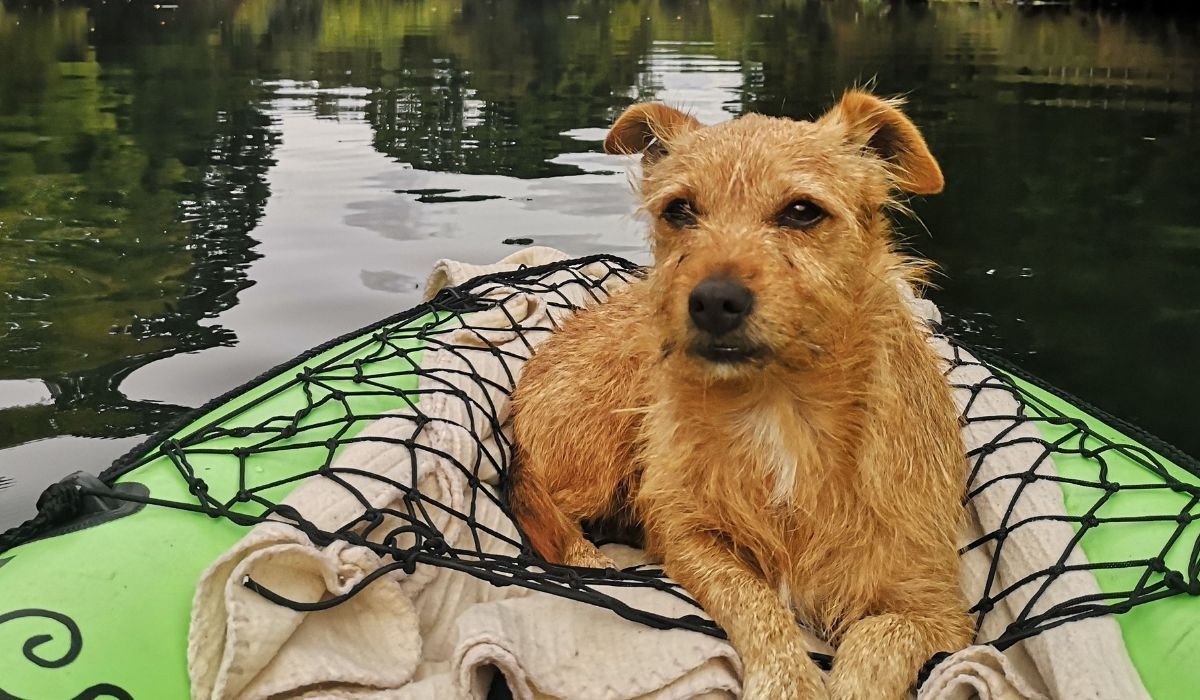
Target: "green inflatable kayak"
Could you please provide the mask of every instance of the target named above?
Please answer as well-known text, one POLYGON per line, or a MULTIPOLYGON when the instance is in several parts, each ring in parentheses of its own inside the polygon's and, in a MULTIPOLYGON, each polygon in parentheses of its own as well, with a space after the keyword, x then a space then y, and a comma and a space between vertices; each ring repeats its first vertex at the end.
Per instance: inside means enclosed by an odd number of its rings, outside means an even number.
MULTIPOLYGON (((508 368, 524 359, 503 348, 520 346, 521 338, 550 329, 513 323, 506 346, 496 341, 495 320, 517 295, 560 310, 596 299, 639 273, 634 265, 617 257, 594 257, 484 276, 441 292, 427 303, 324 345, 211 402, 125 456, 98 477, 77 474, 46 490, 35 519, 0 536, 0 699, 47 700, 62 698, 190 698, 187 662, 188 625, 196 584, 203 571, 258 523, 269 517, 294 522, 315 541, 354 537, 351 530, 319 531, 281 503, 304 478, 329 478, 338 456, 372 421, 386 414, 412 414, 419 429, 440 417, 425 410, 443 394, 466 396, 456 382, 484 381, 467 376, 447 379, 425 368, 429 353, 449 353, 487 315, 488 341, 508 368)), ((1060 488, 1063 512, 1047 516, 1069 524, 1079 558, 1055 557, 1027 580, 1041 588, 1065 571, 1088 571, 1100 594, 1039 607, 1036 590, 990 576, 976 606, 982 641, 1003 649, 1082 620, 1113 614, 1139 680, 1154 698, 1193 698, 1200 680, 1200 472, 1194 459, 993 359, 982 360, 950 340, 954 363, 984 378, 961 386, 967 426, 1008 425, 970 451, 972 500, 1000 482, 1060 488), (979 466, 1014 443, 1036 444, 1035 459, 1007 480, 988 477, 979 466), (1033 600, 990 637, 984 619, 1014 595, 1033 600), (973 400, 998 391, 1016 407, 1010 413, 971 415, 973 400)), ((467 557, 445 543, 413 492, 412 538, 397 538, 385 553, 396 567, 452 566, 499 585, 519 585, 563 595, 657 627, 684 627, 720 636, 721 631, 697 615, 668 619, 627 607, 594 588, 597 581, 623 578, 628 585, 665 586, 655 570, 577 571, 545 566, 530 555, 467 557)), ((1013 518, 1011 507, 995 528, 988 528, 967 548, 996 558, 1030 520, 1013 518)), ((478 404, 473 410, 502 440, 503 407, 478 404)), ((508 458, 502 449, 496 468, 502 475, 508 458)), ((464 467, 477 485, 479 464, 464 467)), ((480 461, 496 452, 480 447, 480 461)))

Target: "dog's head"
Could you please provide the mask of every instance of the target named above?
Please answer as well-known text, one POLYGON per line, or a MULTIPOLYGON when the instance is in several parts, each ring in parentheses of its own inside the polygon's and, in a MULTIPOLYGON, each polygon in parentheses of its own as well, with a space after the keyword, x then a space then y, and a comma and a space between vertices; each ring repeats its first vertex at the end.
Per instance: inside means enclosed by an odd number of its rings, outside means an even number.
POLYGON ((930 194, 942 190, 943 175, 917 129, 896 105, 863 92, 850 91, 829 112, 811 123, 754 114, 707 127, 678 110, 656 103, 634 104, 615 123, 605 141, 606 152, 643 155, 642 206, 653 221, 651 240, 656 262, 650 284, 661 322, 657 324, 663 355, 700 369, 713 379, 733 379, 772 364, 792 369, 807 367, 855 326, 865 324, 872 279, 896 279, 898 257, 890 253, 893 243, 884 210, 902 193, 930 194))

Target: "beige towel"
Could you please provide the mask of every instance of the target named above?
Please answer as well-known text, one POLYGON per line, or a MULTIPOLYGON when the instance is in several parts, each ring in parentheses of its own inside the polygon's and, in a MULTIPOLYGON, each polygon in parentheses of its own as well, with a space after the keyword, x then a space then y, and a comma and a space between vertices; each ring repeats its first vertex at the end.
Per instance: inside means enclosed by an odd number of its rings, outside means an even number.
MULTIPOLYGON (((410 577, 398 571, 381 578, 345 604, 321 612, 299 613, 273 605, 241 585, 245 575, 292 599, 315 600, 341 592, 383 563, 367 550, 337 543, 321 550, 287 525, 268 523, 259 526, 204 574, 197 590, 189 639, 189 665, 195 698, 315 697, 404 700, 484 697, 495 668, 502 672, 517 698, 653 698, 724 697, 738 694, 740 665, 728 643, 695 632, 655 630, 623 620, 612 612, 514 586, 499 589, 466 574, 432 566, 418 566, 410 577)), ((481 292, 502 305, 474 316, 452 339, 465 347, 455 352, 426 349, 421 389, 456 388, 423 398, 422 410, 451 420, 429 425, 416 439, 467 464, 479 464, 483 485, 475 495, 476 519, 511 539, 517 534, 492 500, 502 442, 479 406, 494 406, 499 423, 508 418, 507 387, 529 353, 526 342, 537 345, 550 331, 516 334, 510 317, 527 326, 554 328, 569 311, 494 281, 481 292)), ((1111 618, 1060 626, 1001 654, 986 645, 964 649, 937 666, 919 697, 1006 699, 1021 697, 1145 698, 1111 618)), ((337 466, 350 466, 408 485, 415 478, 421 491, 461 511, 472 498, 463 473, 449 461, 423 456, 415 466, 407 449, 391 442, 357 442, 338 457, 337 466)), ((1065 546, 1070 528, 1062 523, 1015 531, 1001 555, 998 588, 1048 566, 1065 546)), ((318 476, 300 485, 285 501, 323 529, 334 529, 358 515, 364 507, 352 493, 318 476)), ((491 267, 442 260, 433 270, 425 297, 482 274, 563 260, 566 255, 548 248, 528 248, 491 267)), ((967 541, 997 526, 1013 495, 1004 481, 976 497, 967 541)), ((614 588, 611 593, 634 606, 674 615, 700 612, 673 596, 651 590, 614 588)), ((1024 471, 1037 456, 1014 446, 988 455, 978 480, 1024 471)), ((1017 515, 1064 512, 1054 484, 1041 483, 1018 498, 1017 515)), ((347 478, 373 507, 394 505, 404 492, 375 478, 347 478)), ((972 600, 979 599, 991 554, 979 549, 966 556, 962 586, 972 600)), ((1046 591, 1044 604, 1096 591, 1090 574, 1064 576, 1046 591)), ((1003 628, 1029 596, 1019 591, 989 615, 983 636, 1003 628)), ((372 423, 362 436, 410 436, 413 426, 400 415, 372 423)), ((974 402, 975 415, 1011 415, 1005 392, 985 393, 974 402)), ((569 270, 553 279, 572 303, 583 306, 593 297, 569 270)), ((989 442, 1010 423, 975 423, 963 431, 969 447, 989 442)), ((458 518, 436 512, 433 518, 452 545, 468 535, 458 518)), ((511 554, 512 544, 484 536, 484 550, 511 554)), ((954 382, 978 381, 980 368, 958 368, 954 382)), ((937 313, 931 303, 913 299, 914 313, 925 318, 937 313)), ((595 264, 579 272, 598 280, 608 269, 595 264)), ((939 352, 949 358, 949 346, 934 339, 939 352)), ((613 277, 604 284, 610 292, 622 284, 613 277)), ((1038 472, 1050 473, 1054 466, 1047 458, 1038 472)), ((638 556, 633 551, 610 552, 615 557, 638 556)), ((828 652, 815 638, 811 648, 828 652)))
MULTIPOLYGON (((727 641, 684 630, 657 630, 616 617, 612 612, 556 596, 541 593, 468 609, 459 620, 460 642, 455 654, 461 686, 467 686, 474 675, 494 665, 505 677, 516 698, 650 698, 735 697, 739 691, 740 662, 727 641)), ((675 616, 700 613, 695 607, 669 594, 650 589, 598 587, 625 604, 664 615, 675 616)), ((640 551, 614 545, 604 549, 621 567, 644 563, 640 551)))
POLYGON ((552 248, 541 246, 531 246, 522 249, 508 256, 496 264, 488 265, 477 265, 459 261, 445 259, 437 261, 427 279, 423 294, 423 300, 428 301, 444 288, 460 285, 474 278, 497 272, 519 269, 523 267, 535 267, 569 259, 567 254, 552 248))
MULTIPOLYGON (((968 700, 975 697, 984 700, 1041 700, 1046 697, 1041 687, 1033 685, 1028 676, 1030 669, 1019 670, 1014 661, 991 646, 976 645, 957 652, 941 664, 922 686, 919 698, 936 698, 940 700, 968 700)), ((1070 695, 1061 697, 1078 697, 1070 695)))

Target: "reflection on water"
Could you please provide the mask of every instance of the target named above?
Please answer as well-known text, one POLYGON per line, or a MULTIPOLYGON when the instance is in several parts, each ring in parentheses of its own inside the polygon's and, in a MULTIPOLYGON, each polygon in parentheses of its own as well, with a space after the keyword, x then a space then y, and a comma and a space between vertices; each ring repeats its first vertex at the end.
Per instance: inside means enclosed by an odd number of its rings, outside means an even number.
POLYGON ((702 123, 714 123, 727 120, 740 113, 743 108, 741 90, 746 72, 755 75, 760 67, 755 63, 716 58, 714 44, 709 42, 656 41, 649 47, 638 80, 638 89, 632 96, 644 96, 685 107, 702 123))
POLYGON ((269 191, 264 180, 274 142, 258 106, 214 67, 207 46, 184 44, 167 51, 147 47, 146 52, 112 64, 102 61, 105 45, 93 40, 93 21, 85 9, 75 8, 52 11, 4 12, 0 22, 0 218, 1 353, 0 386, 9 397, 0 401, 0 447, 64 435, 107 439, 148 433, 180 410, 174 406, 130 400, 117 386, 134 369, 165 356, 236 342, 229 329, 199 322, 237 303, 237 292, 249 283, 242 268, 254 257, 250 236, 269 191), (52 401, 26 401, 5 380, 39 379, 52 401), (197 94, 188 84, 211 83, 215 89, 197 94))
POLYGON ((638 0, 469 3, 449 0, 199 0, 174 6, 142 2, 0 6, 0 476, 16 485, 0 492, 0 527, 27 516, 35 493, 67 471, 99 468, 138 439, 193 406, 322 341, 413 304, 428 268, 441 256, 487 261, 514 251, 513 240, 555 246, 577 254, 607 251, 647 260, 622 159, 598 153, 606 124, 634 100, 656 98, 684 106, 709 123, 752 110, 806 119, 820 112, 847 85, 871 83, 882 93, 905 93, 950 181, 946 194, 913 203, 924 224, 904 223, 911 245, 941 264, 946 274, 937 293, 954 330, 1196 453, 1200 443, 1181 407, 1200 387, 1191 350, 1200 340, 1200 189, 1198 117, 1200 42, 1194 20, 1049 8, 1022 11, 1000 2, 911 4, 867 1, 772 0, 750 12, 733 0, 638 0))

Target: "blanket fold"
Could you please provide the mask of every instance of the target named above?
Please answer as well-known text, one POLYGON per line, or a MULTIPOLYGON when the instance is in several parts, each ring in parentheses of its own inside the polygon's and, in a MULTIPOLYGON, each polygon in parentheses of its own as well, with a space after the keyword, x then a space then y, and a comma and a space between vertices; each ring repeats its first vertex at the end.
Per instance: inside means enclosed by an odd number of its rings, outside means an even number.
POLYGON ((394 586, 370 585, 340 604, 323 610, 300 612, 272 603, 244 585, 248 579, 287 599, 303 603, 318 603, 327 597, 342 595, 380 566, 380 558, 365 548, 337 541, 324 548, 315 548, 303 533, 285 524, 265 522, 211 567, 197 593, 194 609, 205 614, 194 616, 189 638, 189 667, 193 697, 261 699, 294 695, 318 685, 368 689, 402 685, 414 671, 420 659, 421 644, 416 615, 410 599, 394 586))

